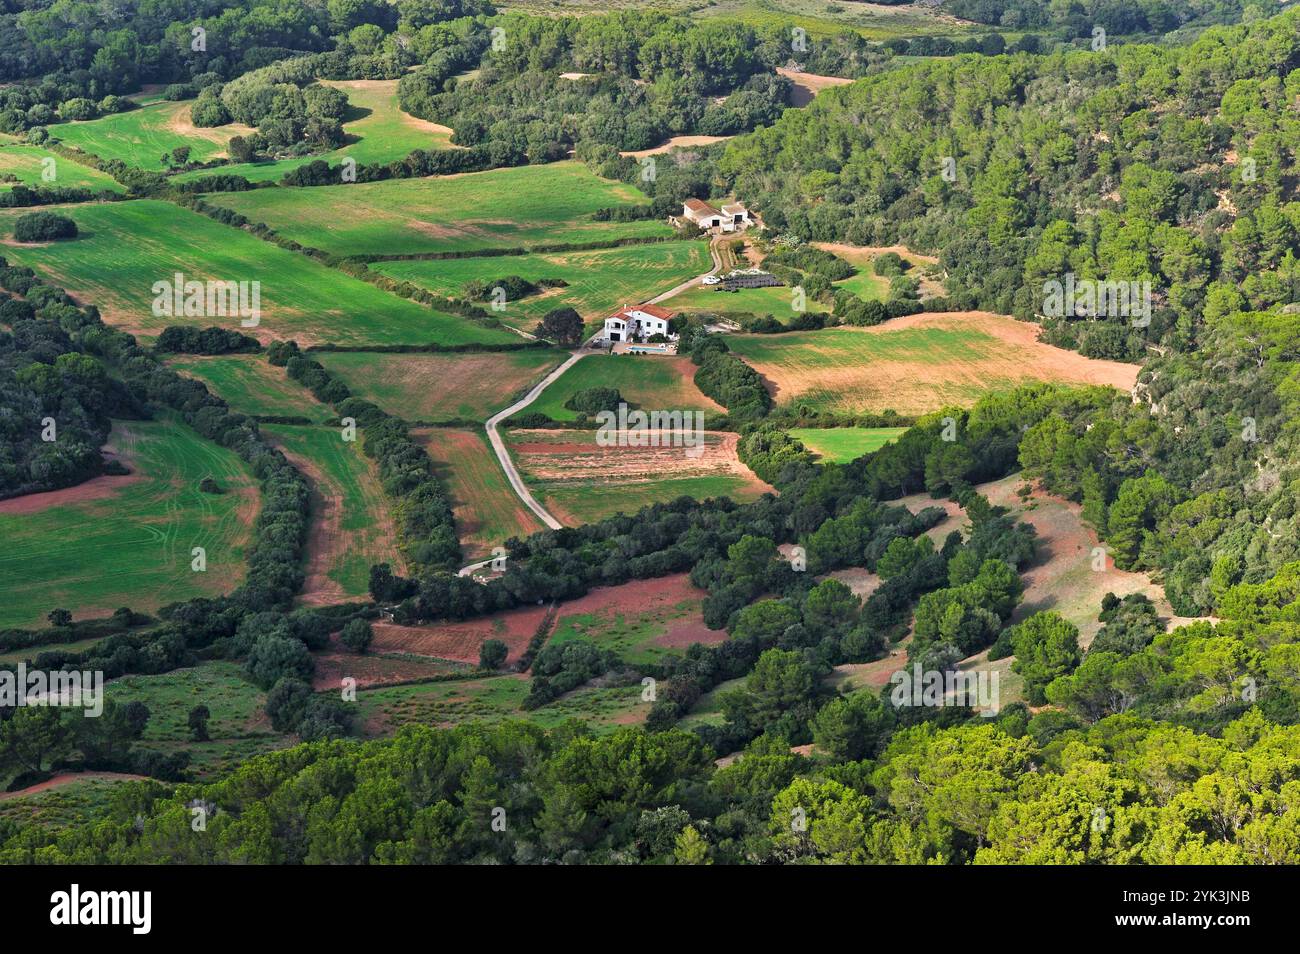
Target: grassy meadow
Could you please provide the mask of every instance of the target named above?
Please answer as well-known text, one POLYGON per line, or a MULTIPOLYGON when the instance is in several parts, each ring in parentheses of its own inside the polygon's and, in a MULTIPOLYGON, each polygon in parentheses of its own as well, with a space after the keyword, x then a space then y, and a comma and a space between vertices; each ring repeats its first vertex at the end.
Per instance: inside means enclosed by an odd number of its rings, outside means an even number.
POLYGON ((666 657, 684 655, 686 646, 663 646, 659 641, 676 623, 701 620, 701 600, 691 599, 673 606, 639 614, 626 614, 609 611, 568 615, 560 618, 547 644, 560 644, 583 637, 605 649, 617 652, 620 658, 631 665, 653 665, 666 657))
POLYGON ((799 440, 811 451, 817 454, 825 462, 846 463, 868 453, 875 451, 897 439, 907 428, 838 427, 834 428, 792 428, 788 433, 799 440))
POLYGON ((36 625, 53 608, 68 608, 77 618, 107 615, 122 605, 146 612, 175 601, 228 592, 240 584, 246 571, 245 554, 259 507, 256 482, 239 458, 180 424, 162 420, 150 422, 114 422, 109 446, 133 473, 127 477, 109 477, 63 492, 55 504, 32 512, 12 512, 0 503, 0 627, 36 625), (205 547, 207 564, 205 573, 191 570, 191 547, 205 547), (198 490, 203 477, 213 477, 225 493, 211 494, 198 490))
MULTIPOLYGON (((0 176, 13 176, 18 182, 29 186, 52 188, 86 188, 98 191, 124 192, 123 187, 107 174, 54 154, 37 146, 16 143, 0 145, 0 176), (43 177, 47 168, 52 169, 54 177, 50 180, 43 177)), ((0 182, 0 191, 10 191, 13 182, 0 182)))
POLYGON ((350 107, 342 125, 348 142, 339 149, 316 155, 258 162, 227 165, 215 170, 197 170, 176 176, 176 181, 188 181, 218 172, 238 175, 255 182, 277 180, 291 170, 320 159, 336 166, 346 158, 351 158, 359 165, 389 162, 403 158, 416 149, 430 150, 451 148, 451 130, 407 114, 398 107, 396 94, 397 80, 348 80, 321 82, 342 91, 348 96, 350 107))
POLYGON ((984 394, 1034 381, 1055 381, 1082 384, 1107 384, 1128 390, 1136 379, 1137 366, 1092 359, 1038 342, 1038 328, 1004 316, 973 312, 949 314, 923 313, 864 328, 849 327, 773 335, 733 335, 728 338, 729 347, 763 376, 778 405, 845 413, 878 412, 891 409, 903 414, 921 414, 951 405, 969 406, 984 394))
POLYGON ((270 226, 287 238, 340 255, 378 254, 382 255, 477 250, 559 243, 607 241, 623 237, 670 235, 669 226, 663 221, 599 222, 592 216, 599 208, 646 203, 646 196, 628 185, 599 178, 578 162, 568 161, 449 176, 306 188, 277 188, 215 195, 209 200, 270 226))
POLYGON ((641 702, 641 684, 609 688, 581 687, 538 709, 526 711, 520 708, 529 691, 530 683, 524 676, 504 675, 484 678, 379 688, 359 691, 358 702, 362 717, 369 724, 378 724, 389 732, 409 723, 448 725, 475 722, 493 723, 511 719, 522 719, 547 728, 553 728, 572 718, 578 718, 597 735, 608 734, 629 721, 640 722, 649 711, 650 703, 641 702))
POLYGON ((338 428, 288 425, 262 425, 262 432, 302 470, 314 486, 312 526, 308 539, 308 577, 302 596, 308 602, 334 602, 367 595, 370 566, 383 562, 402 567, 390 515, 390 503, 384 495, 374 463, 362 453, 362 440, 344 441, 338 428))
POLYGON ((599 322, 625 304, 639 303, 710 268, 707 245, 699 241, 670 241, 583 251, 533 254, 520 256, 379 262, 370 268, 398 280, 408 281, 442 295, 462 297, 465 284, 471 281, 490 283, 513 275, 535 282, 545 279, 561 279, 566 287, 552 288, 507 303, 503 311, 492 313, 503 322, 528 331, 551 309, 567 306, 575 309, 589 322, 599 322))
POLYGON ((284 368, 271 365, 263 353, 211 356, 179 355, 168 358, 166 363, 176 371, 201 380, 236 412, 254 416, 303 417, 317 424, 336 416, 331 408, 315 399, 307 388, 288 377, 284 368))
POLYGON ((273 731, 263 712, 267 694, 247 679, 241 663, 213 659, 193 668, 180 669, 157 675, 132 675, 110 681, 105 688, 106 698, 118 702, 141 701, 150 709, 150 718, 138 745, 167 753, 183 750, 191 754, 191 770, 202 778, 218 775, 233 768, 241 761, 257 754, 287 745, 289 740, 273 731), (191 739, 188 724, 188 711, 200 704, 209 708, 208 741, 199 743, 191 739))
POLYGON ((664 357, 623 354, 599 354, 586 356, 572 366, 543 392, 526 411, 543 413, 557 421, 574 421, 579 416, 578 412, 565 407, 565 402, 577 392, 594 387, 613 387, 619 390, 624 399, 645 410, 674 410, 722 413, 725 409, 702 393, 693 383, 695 365, 685 356, 664 357))
MULTIPOLYGON (((787 321, 795 317, 797 313, 793 307, 793 289, 785 286, 740 289, 733 292, 721 291, 712 286, 695 285, 664 301, 661 305, 678 311, 770 315, 779 321, 787 321)), ((805 295, 805 312, 826 312, 830 310, 830 306, 805 295)))
POLYGON ((195 127, 190 119, 191 100, 177 102, 159 100, 128 111, 90 120, 56 124, 49 127, 50 137, 104 159, 118 159, 144 170, 164 171, 167 167, 161 158, 177 147, 190 146, 190 162, 201 162, 225 156, 228 142, 235 135, 245 136, 253 132, 252 128, 237 124, 208 128, 195 127))
POLYGON ((318 352, 312 356, 346 384, 353 394, 374 403, 390 413, 412 422, 439 423, 455 420, 483 421, 510 404, 568 355, 561 350, 547 349, 451 354, 424 353, 318 352))
MULTIPOLYGON (((446 343, 518 341, 513 333, 442 313, 398 297, 302 256, 173 204, 156 200, 66 206, 62 212, 76 221, 82 233, 75 239, 33 246, 10 244, 4 251, 10 261, 34 267, 84 301, 97 305, 106 323, 149 337, 174 324, 223 325, 267 339, 296 339, 303 345, 327 341, 339 344, 446 343), (190 280, 260 281, 261 321, 257 328, 241 329, 239 317, 175 317, 152 314, 155 282, 172 280, 177 271, 190 280)), ((25 209, 0 212, 0 234, 11 238, 14 221, 25 209)))
MULTIPOLYGON (((896 37, 912 37, 923 34, 958 35, 975 30, 976 26, 948 17, 939 17, 915 3, 893 6, 876 3, 844 3, 833 0, 712 0, 703 4, 689 0, 660 0, 656 6, 667 11, 690 15, 699 19, 722 18, 759 27, 804 28, 810 37, 827 37, 846 30, 853 30, 870 39, 881 41, 896 37)), ((503 0, 496 5, 502 10, 519 10, 546 16, 599 14, 628 9, 644 9, 644 0, 503 0)))
POLYGON ((476 560, 490 555, 492 548, 501 545, 512 536, 524 536, 545 528, 515 494, 482 431, 447 428, 429 428, 414 431, 414 435, 424 446, 435 463, 436 472, 446 481, 451 492, 457 532, 467 560, 476 560))
POLYGON ((60 785, 24 795, 0 793, 0 823, 11 822, 31 824, 42 827, 57 828, 89 824, 111 811, 116 790, 120 785, 132 781, 131 777, 100 773, 88 773, 60 785))

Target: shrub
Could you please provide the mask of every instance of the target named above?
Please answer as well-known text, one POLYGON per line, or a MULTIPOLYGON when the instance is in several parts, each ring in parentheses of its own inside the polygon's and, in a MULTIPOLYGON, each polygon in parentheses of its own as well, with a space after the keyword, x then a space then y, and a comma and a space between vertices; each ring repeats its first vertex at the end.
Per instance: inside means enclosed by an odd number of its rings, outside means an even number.
POLYGON ((498 669, 505 663, 508 655, 508 647, 503 641, 496 639, 488 639, 481 645, 479 663, 480 668, 493 670, 498 669))
POLYGON ((350 650, 359 654, 364 654, 373 639, 373 629, 370 623, 361 619, 352 619, 344 626, 340 634, 340 641, 350 650))

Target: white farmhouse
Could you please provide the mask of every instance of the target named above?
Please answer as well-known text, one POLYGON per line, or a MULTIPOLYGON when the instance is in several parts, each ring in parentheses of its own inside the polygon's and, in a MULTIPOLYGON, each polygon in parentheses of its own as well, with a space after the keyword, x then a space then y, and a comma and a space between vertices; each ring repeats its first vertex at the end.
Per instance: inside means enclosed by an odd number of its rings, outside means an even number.
POLYGON ((719 229, 724 232, 731 232, 743 230, 754 223, 744 203, 736 202, 725 205, 720 210, 698 199, 692 198, 686 200, 683 205, 682 219, 695 224, 702 230, 719 229))
POLYGON ((683 208, 683 218, 694 223, 701 229, 708 229, 722 226, 724 217, 722 213, 707 203, 695 198, 685 200, 683 208))
POLYGON ((610 342, 644 340, 659 333, 669 340, 674 340, 677 336, 669 332, 669 322, 674 312, 651 305, 640 305, 638 306, 625 306, 617 313, 605 319, 604 326, 604 338, 610 342))
POLYGON ((721 212, 723 217, 722 227, 724 231, 730 231, 741 230, 753 223, 749 213, 743 203, 736 202, 722 206, 721 212))

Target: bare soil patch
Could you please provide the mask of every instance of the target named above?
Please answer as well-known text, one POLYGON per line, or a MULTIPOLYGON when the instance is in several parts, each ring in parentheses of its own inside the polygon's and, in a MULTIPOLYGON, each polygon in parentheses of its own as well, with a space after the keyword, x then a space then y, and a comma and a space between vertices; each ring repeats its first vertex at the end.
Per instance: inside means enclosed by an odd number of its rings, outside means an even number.
POLYGON ((673 624, 667 632, 655 639, 655 644, 667 648, 685 649, 696 643, 712 646, 726 641, 728 637, 726 630, 713 630, 708 628, 701 618, 673 624))
POLYGON ((16 799, 33 795, 82 780, 105 780, 126 781, 145 780, 148 776, 133 774, 102 771, 79 773, 60 773, 51 778, 23 789, 10 792, 0 792, 0 801, 16 799))
POLYGON ((967 516, 959 504, 947 498, 935 499, 927 493, 919 493, 888 502, 894 505, 902 505, 915 514, 931 507, 938 507, 944 510, 946 517, 925 533, 936 545, 940 545, 953 530, 964 529, 969 523, 967 516))
MULTIPOLYGON (((546 606, 531 606, 472 620, 409 626, 376 622, 371 650, 378 653, 405 653, 476 665, 482 643, 488 639, 499 639, 508 646, 507 665, 516 662, 535 634, 546 613, 546 606)), ((584 596, 561 604, 557 614, 557 627, 568 617, 580 615, 619 615, 630 618, 673 608, 688 600, 701 598, 704 594, 692 585, 687 574, 681 573, 658 578, 594 589, 584 596)), ((688 619, 677 622, 658 642, 666 647, 688 646, 693 642, 716 643, 726 638, 725 632, 702 629, 702 621, 688 619)))
POLYGON ((308 605, 324 605, 343 602, 346 596, 343 586, 328 577, 328 571, 346 548, 347 541, 342 529, 341 497, 338 489, 311 459, 281 449, 287 458, 307 479, 310 489, 311 520, 306 547, 307 557, 305 581, 299 595, 301 602, 308 605))
POLYGON ((672 137, 659 145, 649 149, 633 151, 624 151, 619 155, 635 158, 664 154, 675 148, 684 148, 709 145, 727 140, 734 137, 728 136, 682 135, 672 137))
POLYGON ((936 256, 928 255, 916 252, 903 245, 881 246, 860 246, 843 243, 813 242, 815 247, 843 257, 854 264, 870 261, 886 253, 894 253, 905 259, 926 264, 938 264, 939 260, 936 256))
POLYGON ((1161 586, 1153 582, 1146 574, 1118 569, 1109 555, 1105 557, 1103 571, 1094 570, 1094 548, 1101 545, 1096 533, 1081 520, 1081 505, 1049 494, 1036 487, 1024 502, 1016 492, 1026 481, 1018 474, 996 482, 980 485, 977 489, 994 504, 1007 507, 1016 518, 1033 526, 1038 531, 1039 553, 1034 563, 1021 572, 1025 587, 1024 599, 1012 619, 1016 623, 1039 611, 1055 610, 1080 629, 1080 644, 1086 649, 1102 626, 1097 619, 1103 597, 1109 592, 1121 597, 1135 593, 1144 594, 1153 601, 1168 630, 1195 620, 1175 615, 1161 586))
POLYGON ((438 660, 378 654, 374 652, 360 655, 345 650, 324 652, 315 656, 316 667, 312 683, 315 691, 338 691, 344 678, 355 679, 357 688, 368 688, 430 679, 453 672, 457 668, 438 660))
POLYGON ((865 600, 873 594, 883 582, 878 575, 864 568, 856 567, 852 567, 833 571, 817 579, 834 579, 844 583, 859 600, 865 600))
POLYGON ((545 615, 545 607, 529 607, 479 619, 414 626, 385 623, 374 623, 374 638, 371 651, 408 653, 474 665, 478 663, 480 646, 488 639, 499 639, 509 647, 507 663, 514 663, 527 647, 545 615))
POLYGON ((824 89, 851 84, 853 80, 845 78, 795 71, 785 67, 778 67, 775 71, 795 84, 791 96, 791 104, 796 107, 806 106, 824 89))
MULTIPOLYGON (((513 446, 514 451, 527 460, 522 464, 530 476, 543 480, 568 481, 598 480, 610 483, 629 484, 658 482, 667 474, 675 478, 729 475, 746 479, 762 493, 773 489, 753 474, 739 459, 736 452, 739 435, 732 432, 706 432, 704 448, 686 448, 679 446, 601 446, 595 442, 595 432, 564 432, 568 434, 589 434, 589 440, 568 440, 552 437, 557 432, 522 429, 514 433, 520 438, 513 446), (700 451, 694 456, 687 455, 687 450, 700 451)), ((648 431, 638 435, 666 444, 671 442, 670 433, 663 431, 648 431)))
POLYGON ((138 473, 129 452, 132 439, 129 430, 118 423, 113 426, 108 442, 102 450, 103 456, 109 460, 116 460, 133 472, 123 475, 103 475, 92 478, 76 486, 52 491, 29 494, 0 501, 0 514, 12 514, 23 515, 41 512, 51 507, 68 506, 110 497, 123 488, 144 479, 144 475, 138 473))
MULTIPOLYGON (((1151 598, 1168 631, 1196 620, 1174 615, 1161 586, 1142 573, 1118 570, 1108 556, 1103 571, 1093 570, 1093 548, 1100 544, 1094 531, 1081 521, 1081 506, 1035 488, 1025 501, 1015 492, 1027 482, 1019 473, 1001 480, 980 485, 975 488, 995 505, 1007 507, 1013 516, 1035 527, 1038 533, 1038 555, 1033 564, 1020 572, 1025 588, 1023 600, 1011 617, 1014 624, 1042 610, 1056 611, 1079 628, 1081 647, 1089 646, 1102 625, 1097 619, 1104 594, 1112 592, 1121 597, 1138 592, 1151 598)), ((907 666, 906 650, 910 635, 891 648, 889 656, 871 662, 836 666, 829 681, 837 687, 850 682, 856 688, 877 690, 888 684, 891 675, 907 666)), ((965 512, 952 501, 931 499, 927 494, 917 494, 895 501, 916 513, 928 506, 942 506, 949 516, 928 534, 938 542, 953 530, 969 525, 965 512)), ((1009 669, 1012 658, 988 663, 986 649, 962 662, 962 668, 999 669, 1005 679, 1019 679, 1009 669)))
POLYGON ((165 128, 181 137, 200 139, 223 147, 223 151, 217 154, 222 157, 227 156, 225 148, 233 136, 248 136, 257 131, 253 128, 236 122, 220 127, 197 127, 192 122, 189 103, 177 103, 169 107, 162 107, 168 114, 165 123, 165 128))

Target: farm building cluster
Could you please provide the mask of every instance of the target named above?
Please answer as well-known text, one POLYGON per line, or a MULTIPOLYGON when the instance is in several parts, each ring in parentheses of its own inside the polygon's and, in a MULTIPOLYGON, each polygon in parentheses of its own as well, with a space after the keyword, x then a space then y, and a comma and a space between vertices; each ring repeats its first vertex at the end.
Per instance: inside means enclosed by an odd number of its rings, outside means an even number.
POLYGON ((723 205, 720 210, 699 199, 691 198, 684 202, 682 215, 672 220, 674 225, 693 224, 705 231, 717 230, 726 233, 742 231, 754 223, 744 203, 736 202, 723 205))

